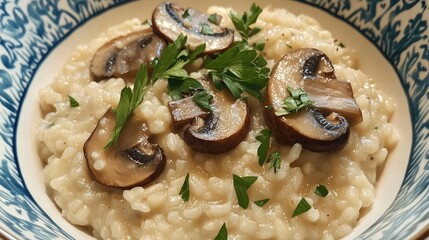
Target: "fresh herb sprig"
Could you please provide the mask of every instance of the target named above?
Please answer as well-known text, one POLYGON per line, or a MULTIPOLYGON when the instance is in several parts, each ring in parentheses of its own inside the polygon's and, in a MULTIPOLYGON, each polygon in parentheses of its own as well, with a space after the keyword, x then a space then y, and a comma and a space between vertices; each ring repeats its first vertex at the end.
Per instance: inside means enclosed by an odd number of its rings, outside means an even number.
POLYGON ((184 182, 180 190, 179 195, 181 195, 181 197, 186 203, 189 199, 190 194, 189 185, 189 174, 188 172, 185 178, 184 182))
POLYGON ((169 90, 169 94, 174 101, 183 98, 184 94, 194 91, 201 91, 193 97, 193 100, 196 104, 205 109, 211 111, 210 103, 213 98, 208 92, 206 92, 200 82, 190 77, 184 67, 188 64, 193 62, 205 49, 205 44, 202 44, 196 47, 194 51, 190 52, 188 48, 185 47, 187 41, 187 37, 181 34, 174 42, 169 44, 164 50, 158 59, 154 59, 152 63, 153 67, 152 80, 154 84, 158 79, 163 78, 168 80, 169 90))
POLYGON ((187 71, 184 68, 185 65, 194 61, 205 49, 205 44, 202 44, 196 47, 194 51, 190 52, 188 48, 184 47, 187 41, 187 37, 182 34, 180 34, 176 40, 172 43, 168 44, 166 48, 163 51, 159 58, 154 59, 152 62, 153 69, 152 78, 153 83, 161 78, 169 79, 170 78, 177 78, 182 79, 189 78, 187 71))
POLYGON ((195 79, 191 78, 169 78, 168 81, 169 91, 168 93, 172 99, 173 101, 177 100, 182 99, 185 95, 195 91, 204 90, 202 84, 195 79))
POLYGON ((284 100, 283 104, 282 109, 275 112, 276 117, 277 116, 282 116, 298 112, 301 109, 308 106, 312 106, 313 102, 305 91, 299 88, 295 89, 291 87, 288 86, 287 89, 289 93, 289 97, 288 95, 284 100))
POLYGON ((205 68, 209 70, 209 75, 217 89, 221 90, 226 86, 235 99, 243 98, 242 93, 245 92, 257 98, 261 101, 263 101, 263 97, 260 91, 266 86, 270 69, 266 67, 267 63, 263 57, 258 55, 258 51, 250 47, 244 42, 239 42, 223 53, 218 55, 217 57, 213 59, 207 58, 205 68))
POLYGON ((257 140, 261 143, 259 147, 258 148, 257 153, 259 161, 259 165, 262 166, 264 163, 267 156, 270 140, 272 134, 270 130, 268 129, 264 129, 260 131, 260 133, 256 136, 256 140, 257 140))
POLYGON ((252 28, 249 26, 255 23, 256 23, 258 17, 262 11, 262 8, 261 8, 254 3, 253 3, 250 8, 250 12, 245 12, 241 15, 239 15, 233 12, 230 12, 229 15, 236 29, 242 37, 242 38, 246 40, 251 37, 258 33, 261 29, 257 27, 252 28))
POLYGON ((233 183, 236 194, 238 200, 239 206, 245 209, 248 207, 249 203, 249 197, 247 193, 247 191, 253 184, 257 179, 257 176, 249 176, 241 177, 234 174, 233 175, 233 183))
POLYGON ((117 107, 115 111, 115 126, 113 132, 104 148, 104 149, 108 149, 113 143, 115 143, 121 132, 125 124, 128 119, 132 114, 134 110, 143 100, 144 94, 146 90, 146 86, 148 82, 148 74, 147 65, 141 65, 137 73, 133 89, 127 86, 121 90, 120 99, 117 107))
POLYGON ((226 225, 224 222, 220 229, 218 233, 214 239, 215 240, 227 240, 227 236, 228 234, 227 230, 226 225))

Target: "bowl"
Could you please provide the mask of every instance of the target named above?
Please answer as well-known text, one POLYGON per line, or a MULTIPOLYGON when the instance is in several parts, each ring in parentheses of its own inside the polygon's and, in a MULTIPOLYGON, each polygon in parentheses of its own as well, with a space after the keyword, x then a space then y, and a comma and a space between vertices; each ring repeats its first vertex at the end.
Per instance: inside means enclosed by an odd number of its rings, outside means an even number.
MULTIPOLYGON (((38 154, 35 133, 35 123, 41 116, 38 104, 38 90, 52 81, 76 46, 94 38, 101 32, 132 17, 149 18, 158 1, 137 1, 103 0, 99 1, 25 1, 0 3, 0 107, 1 111, 0 148, 0 236, 10 239, 88 239, 92 238, 82 229, 76 228, 64 219, 46 191, 42 174, 43 165, 38 154)), ((285 8, 296 14, 306 14, 316 19, 326 29, 358 52, 360 69, 374 79, 381 90, 396 101, 396 111, 391 121, 397 127, 400 137, 399 143, 389 156, 376 183, 376 199, 372 207, 364 211, 352 233, 345 239, 405 239, 424 235, 429 221, 429 193, 426 189, 429 183, 429 174, 427 164, 429 157, 429 90, 429 70, 428 37, 429 9, 426 1, 299 1, 268 0, 264 1, 255 1, 258 5, 285 8)), ((247 10, 252 1, 207 1, 196 3, 186 0, 177 2, 203 10, 210 5, 228 6, 240 11, 247 10)))

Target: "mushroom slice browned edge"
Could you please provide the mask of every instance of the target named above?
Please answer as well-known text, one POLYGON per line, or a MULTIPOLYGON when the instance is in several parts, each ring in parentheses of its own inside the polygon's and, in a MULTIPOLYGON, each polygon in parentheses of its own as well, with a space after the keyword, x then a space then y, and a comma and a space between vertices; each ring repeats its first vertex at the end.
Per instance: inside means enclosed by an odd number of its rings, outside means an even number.
POLYGON ((98 49, 93 58, 90 64, 90 71, 91 75, 94 80, 100 80, 113 77, 119 77, 133 79, 135 76, 141 64, 149 64, 154 59, 159 57, 167 43, 161 38, 155 34, 151 28, 148 28, 140 31, 131 33, 127 35, 118 37, 108 42, 98 49))
POLYGON ((214 53, 221 52, 231 46, 234 40, 234 34, 233 30, 226 28, 222 28, 216 24, 209 21, 208 19, 209 15, 190 8, 186 10, 178 5, 170 2, 163 2, 153 11, 152 20, 154 31, 155 31, 169 41, 172 42, 181 34, 187 35, 187 44, 190 49, 193 50, 199 45, 206 43, 205 53, 214 53), (212 32, 208 33, 203 31, 203 26, 212 30, 212 32), (183 16, 186 11, 189 16, 183 16))
POLYGON ((88 167, 96 181, 106 186, 110 187, 127 189, 137 186, 143 186, 155 180, 164 170, 166 163, 166 157, 163 152, 162 148, 155 144, 149 143, 146 124, 140 122, 132 117, 128 119, 120 135, 115 144, 106 149, 103 149, 110 137, 115 126, 115 114, 110 108, 99 121, 95 129, 85 143, 83 148, 88 167))
POLYGON ((249 130, 250 118, 249 109, 246 102, 240 99, 235 100, 229 92, 216 90, 209 80, 204 80, 198 79, 203 86, 213 97, 212 104, 211 104, 213 111, 209 112, 202 109, 192 101, 192 97, 170 102, 169 106, 173 119, 174 126, 178 129, 186 124, 183 134, 184 141, 195 151, 205 153, 216 154, 225 152, 234 148, 245 138, 249 130))
POLYGON ((322 52, 316 49, 306 48, 287 53, 276 65, 271 74, 266 91, 265 104, 273 108, 264 110, 264 115, 267 125, 271 129, 276 140, 282 143, 300 143, 305 148, 312 151, 321 152, 332 152, 340 150, 344 147, 347 142, 349 135, 349 122, 355 124, 362 122, 362 117, 361 112, 354 99, 352 90, 349 82, 337 80, 334 73, 334 69, 332 64, 328 57, 322 52), (289 96, 288 87, 295 89, 300 88, 304 90, 313 102, 312 107, 300 110, 299 112, 283 116, 276 116, 275 112, 281 110, 285 98, 289 96))

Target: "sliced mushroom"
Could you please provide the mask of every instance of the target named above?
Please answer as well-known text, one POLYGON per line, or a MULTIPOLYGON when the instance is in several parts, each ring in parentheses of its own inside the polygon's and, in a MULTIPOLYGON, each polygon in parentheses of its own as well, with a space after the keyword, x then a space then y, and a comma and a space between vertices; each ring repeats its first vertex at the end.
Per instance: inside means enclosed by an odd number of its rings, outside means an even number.
POLYGON ((209 15, 200 12, 191 8, 185 9, 174 3, 168 2, 163 2, 154 11, 152 19, 154 30, 170 42, 172 42, 181 34, 187 35, 187 45, 192 50, 201 44, 206 43, 205 53, 211 53, 220 52, 232 45, 234 38, 233 30, 226 28, 222 28, 216 24, 209 21, 208 19, 209 15))
POLYGON ((303 147, 313 151, 322 152, 331 152, 341 150, 345 145, 349 136, 349 125, 348 121, 355 124, 363 120, 359 108, 354 100, 350 83, 336 79, 333 66, 328 57, 321 51, 314 49, 301 49, 296 51, 286 54, 277 64, 274 68, 268 83, 265 100, 267 105, 272 107, 272 109, 265 109, 264 114, 268 126, 272 131, 274 136, 279 142, 286 143, 293 143, 297 142, 301 143, 303 147), (302 109, 297 113, 281 116, 276 116, 275 112, 281 110, 285 98, 289 96, 288 87, 295 89, 300 88, 305 90, 314 105, 310 108, 302 109))
POLYGON ((193 119, 198 117, 204 119, 208 118, 209 111, 201 108, 193 101, 192 96, 178 100, 169 102, 168 104, 173 121, 173 125, 176 130, 180 129, 186 125, 192 123, 193 119))
MULTIPOLYGON (((246 102, 234 99, 227 91, 218 91, 208 80, 199 80, 203 86, 213 97, 212 104, 213 111, 209 113, 195 104, 181 104, 182 100, 170 102, 170 110, 173 117, 173 121, 180 125, 188 124, 185 128, 183 135, 185 141, 194 151, 213 154, 222 153, 232 149, 238 145, 246 136, 249 130, 250 119, 249 110, 246 102), (189 116, 185 118, 177 118, 178 115, 185 116, 189 116), (186 119, 184 122, 178 119, 186 119), (177 107, 171 108, 172 105, 177 107)), ((192 101, 192 96, 184 101, 192 101)))
POLYGON ((98 49, 93 58, 90 65, 90 71, 94 80, 101 80, 107 78, 113 77, 134 78, 141 64, 145 63, 149 64, 154 58, 159 57, 166 44, 165 41, 155 34, 153 32, 151 28, 149 28, 144 30, 116 38, 103 45, 102 47, 98 49))
POLYGON ((151 144, 148 139, 147 130, 147 126, 131 117, 125 125, 116 143, 107 149, 103 149, 112 134, 115 124, 115 115, 110 108, 99 121, 95 129, 85 143, 83 148, 89 169, 96 181, 108 187, 121 188, 128 188, 145 185, 155 180, 162 172, 166 164, 166 158, 161 147, 155 144, 151 144))

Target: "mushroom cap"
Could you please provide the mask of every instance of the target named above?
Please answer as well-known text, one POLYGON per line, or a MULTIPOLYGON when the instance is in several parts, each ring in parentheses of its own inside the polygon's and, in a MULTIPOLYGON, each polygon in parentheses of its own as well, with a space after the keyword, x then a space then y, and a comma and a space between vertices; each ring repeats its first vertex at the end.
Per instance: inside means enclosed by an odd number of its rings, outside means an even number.
POLYGON ((232 45, 234 40, 234 34, 233 30, 226 28, 222 28, 208 20, 209 15, 200 12, 194 9, 190 8, 188 10, 189 17, 184 20, 183 16, 185 9, 174 3, 168 2, 163 2, 153 11, 152 20, 154 30, 170 42, 173 42, 181 34, 187 35, 187 44, 190 49, 193 50, 199 45, 206 43, 205 53, 214 53, 223 51, 232 45), (206 25, 212 29, 214 33, 208 34, 202 32, 202 25, 206 25))
POLYGON ((134 78, 141 64, 148 64, 155 58, 159 57, 167 43, 161 38, 155 34, 151 28, 148 28, 140 31, 131 33, 127 35, 118 37, 108 42, 98 49, 90 63, 90 72, 94 80, 100 80, 113 77, 134 78))
POLYGON ((234 148, 245 138, 249 130, 250 120, 250 115, 247 103, 240 99, 235 100, 229 92, 217 90, 210 81, 199 79, 198 81, 203 85, 204 89, 214 97, 211 104, 213 111, 209 112, 200 108, 197 104, 178 105, 179 101, 183 101, 187 102, 192 101, 192 97, 185 100, 180 100, 169 103, 170 111, 172 115, 174 124, 180 126, 186 125, 183 135, 184 141, 195 151, 205 153, 216 154, 225 152, 234 148), (172 104, 176 107, 171 108, 172 104))
POLYGON ((301 143, 304 148, 314 151, 321 152, 330 152, 337 151, 343 148, 347 142, 349 135, 349 124, 342 114, 356 122, 361 115, 360 110, 354 101, 351 88, 349 83, 345 81, 340 81, 335 78, 334 69, 328 57, 322 52, 316 49, 307 48, 288 53, 277 63, 272 72, 266 90, 265 104, 274 108, 264 110, 264 115, 267 125, 271 129, 276 140, 282 143, 301 143), (289 96, 288 87, 295 89, 299 88, 303 89, 307 92, 308 96, 313 102, 312 108, 301 109, 298 113, 291 114, 283 116, 276 116, 275 112, 282 109, 284 99, 289 96))
POLYGON ((107 149, 103 149, 108 141, 115 126, 115 115, 110 108, 99 121, 95 129, 85 143, 83 148, 88 167, 95 180, 104 185, 109 187, 120 188, 128 188, 145 185, 155 180, 162 172, 166 164, 166 158, 162 150, 158 145, 148 143, 147 126, 132 118, 128 119, 116 143, 107 149))

